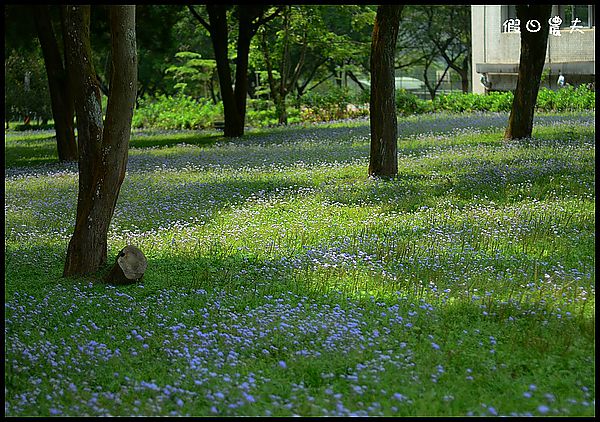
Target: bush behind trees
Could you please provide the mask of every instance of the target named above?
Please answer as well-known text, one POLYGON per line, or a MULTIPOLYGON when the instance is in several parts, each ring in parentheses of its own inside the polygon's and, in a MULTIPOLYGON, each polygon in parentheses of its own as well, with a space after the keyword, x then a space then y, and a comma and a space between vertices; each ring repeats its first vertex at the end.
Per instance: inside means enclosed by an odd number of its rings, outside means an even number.
POLYGON ((134 113, 132 124, 132 128, 146 128, 167 130, 172 129, 203 129, 211 127, 215 121, 223 121, 223 107, 221 102, 215 105, 208 98, 195 99, 190 96, 179 94, 172 96, 162 95, 156 97, 150 97, 146 96, 140 100, 137 108, 134 113))
MULTIPOLYGON (((134 114, 132 127, 139 129, 179 130, 184 129, 206 129, 213 128, 216 122, 223 121, 223 107, 221 102, 215 104, 208 98, 195 98, 185 95, 177 94, 173 96, 161 95, 155 97, 145 96, 139 100, 139 104, 134 114)), ((368 92, 355 93, 343 88, 336 87, 322 92, 310 91, 291 103, 288 110, 288 124, 315 122, 320 122, 368 116, 368 92)), ((405 90, 398 90, 396 94, 396 105, 398 114, 403 116, 437 112, 461 113, 466 112, 510 112, 513 97, 512 92, 491 92, 487 95, 456 93, 438 95, 433 101, 420 99, 414 94, 405 90)), ((556 91, 545 88, 540 89, 537 100, 537 110, 544 112, 577 111, 595 109, 595 91, 582 85, 578 87, 568 86, 556 91)), ((276 126, 278 122, 276 110, 273 102, 265 99, 249 99, 246 124, 252 127, 261 127, 276 126)), ((14 129, 25 128, 18 126, 14 129)))
MULTIPOLYGON (((223 120, 223 112, 222 103, 214 104, 208 99, 196 99, 183 95, 168 96, 162 95, 154 98, 146 97, 141 100, 133 118, 133 127, 153 129, 204 129, 213 127, 215 122, 223 120)), ((491 92, 487 95, 467 93, 454 93, 438 95, 434 100, 423 100, 407 90, 398 90, 396 94, 396 106, 399 115, 410 115, 437 112, 461 113, 466 112, 509 112, 513 101, 513 92, 491 92)), ((368 107, 364 106, 369 97, 363 93, 356 94, 344 88, 336 88, 323 92, 308 92, 291 104, 288 111, 289 123, 318 122, 360 117, 368 115, 368 107)), ((536 109, 543 112, 595 110, 595 92, 582 84, 578 87, 568 86, 556 91, 545 88, 539 90, 536 109)), ((248 101, 247 125, 256 127, 275 126, 278 122, 274 103, 270 100, 252 99, 248 101)))
POLYGON ((33 52, 12 50, 5 61, 5 121, 22 121, 26 118, 47 121, 52 118, 50 99, 46 74, 43 60, 40 55, 33 52))
MULTIPOLYGON (((491 92, 487 95, 456 93, 447 94, 438 96, 433 102, 433 111, 467 112, 476 111, 506 112, 510 111, 513 99, 513 92, 491 92)), ((541 88, 539 91, 536 104, 537 111, 549 112, 566 111, 580 111, 584 110, 595 109, 595 91, 583 85, 578 87, 568 86, 556 91, 546 88, 541 88)))

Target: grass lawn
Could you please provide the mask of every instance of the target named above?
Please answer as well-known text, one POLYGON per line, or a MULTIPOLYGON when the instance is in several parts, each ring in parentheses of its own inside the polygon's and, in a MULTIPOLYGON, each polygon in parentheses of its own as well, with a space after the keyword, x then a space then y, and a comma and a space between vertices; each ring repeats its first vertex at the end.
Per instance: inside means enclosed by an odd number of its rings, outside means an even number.
POLYGON ((203 132, 135 133, 131 143, 128 168, 109 233, 109 262, 125 244, 136 244, 148 257, 148 268, 141 284, 117 287, 96 283, 93 278, 61 279, 68 241, 74 226, 77 189, 77 164, 57 164, 53 132, 5 133, 5 416, 86 415, 387 415, 410 416, 519 415, 594 416, 595 412, 595 116, 593 112, 572 114, 537 114, 532 139, 502 141, 507 114, 429 115, 399 119, 399 175, 393 180, 368 179, 369 127, 366 121, 255 131, 238 140, 203 132))

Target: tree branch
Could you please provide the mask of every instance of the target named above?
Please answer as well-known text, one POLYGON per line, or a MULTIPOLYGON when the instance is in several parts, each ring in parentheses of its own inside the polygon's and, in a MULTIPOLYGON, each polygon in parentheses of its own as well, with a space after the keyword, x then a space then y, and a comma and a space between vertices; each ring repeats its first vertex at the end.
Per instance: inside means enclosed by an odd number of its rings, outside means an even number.
POLYGON ((211 28, 210 24, 203 19, 197 12, 192 5, 188 5, 188 8, 194 17, 198 20, 200 24, 202 24, 209 33, 211 32, 211 28))
POLYGON ((302 92, 303 92, 314 77, 318 69, 328 60, 327 58, 323 58, 312 70, 304 83, 298 86, 302 92))
POLYGON ((253 30, 255 31, 261 26, 267 23, 273 19, 280 15, 280 14, 284 9, 285 6, 278 6, 275 11, 271 14, 266 16, 259 17, 257 21, 253 23, 253 30))
POLYGON ((322 83, 326 81, 332 77, 335 76, 335 72, 333 72, 328 75, 330 76, 328 76, 323 79, 322 79, 314 85, 307 90, 309 91, 315 88, 322 83))
POLYGON ((288 86, 285 90, 289 92, 296 83, 299 78, 302 68, 304 65, 306 49, 307 49, 307 32, 306 27, 303 34, 302 48, 301 52, 300 57, 295 68, 288 86))
POLYGON ((347 74, 359 87, 362 91, 365 91, 367 89, 363 85, 354 74, 353 72, 349 70, 347 74))

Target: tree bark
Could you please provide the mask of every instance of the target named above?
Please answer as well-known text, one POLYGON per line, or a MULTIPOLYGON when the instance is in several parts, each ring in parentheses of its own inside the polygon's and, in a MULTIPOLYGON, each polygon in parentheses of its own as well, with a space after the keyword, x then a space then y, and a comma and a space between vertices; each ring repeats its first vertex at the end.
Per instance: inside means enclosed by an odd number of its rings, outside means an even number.
POLYGON ((278 118, 278 123, 287 122, 287 119, 285 103, 285 98, 281 96, 281 84, 278 88, 274 76, 274 70, 265 35, 263 34, 260 43, 263 55, 265 59, 265 63, 267 71, 267 76, 272 100, 273 100, 278 118))
POLYGON ((57 148, 59 161, 76 161, 78 157, 77 147, 74 130, 74 106, 64 62, 60 52, 55 34, 50 20, 49 7, 45 5, 33 5, 33 13, 37 34, 42 49, 47 75, 57 142, 57 148))
POLYGON ((260 24, 254 20, 259 19, 263 16, 266 6, 262 5, 248 4, 240 4, 238 7, 238 20, 239 18, 235 81, 234 97, 239 117, 238 122, 241 126, 237 128, 238 136, 243 136, 246 111, 246 103, 248 91, 248 70, 250 47, 251 41, 255 34, 260 24))
POLYGON ((517 83, 507 129, 505 133, 505 139, 514 139, 532 137, 534 111, 540 84, 546 54, 549 31, 549 25, 548 21, 551 15, 552 5, 516 5, 516 11, 521 23, 521 48, 517 83), (541 29, 537 32, 531 32, 524 27, 528 21, 534 19, 541 23, 541 29))
POLYGON ((229 137, 238 137, 243 135, 244 123, 240 118, 236 104, 228 55, 228 41, 227 10, 229 6, 210 4, 206 6, 209 17, 209 31, 214 50, 221 95, 223 103, 225 127, 224 128, 224 136, 229 137))
POLYGON ((90 6, 70 6, 67 11, 67 51, 76 111, 79 148, 79 187, 75 230, 69 243, 63 276, 83 275, 95 272, 107 262, 107 234, 126 169, 132 116, 135 103, 137 84, 137 61, 135 27, 135 6, 109 6, 112 53, 111 58, 112 68, 120 70, 111 74, 105 124, 103 123, 100 90, 92 62, 89 32, 90 6))
POLYGON ((395 102, 395 80, 394 57, 400 17, 404 5, 380 5, 378 8, 372 35, 371 56, 370 60, 371 76, 370 116, 371 138, 370 161, 368 172, 369 176, 392 177, 398 173, 397 155, 397 122, 395 102))
POLYGON ((458 72, 461 78, 461 88, 463 93, 469 93, 469 79, 468 74, 469 64, 469 60, 470 54, 469 56, 465 57, 463 61, 463 65, 462 70, 458 72))

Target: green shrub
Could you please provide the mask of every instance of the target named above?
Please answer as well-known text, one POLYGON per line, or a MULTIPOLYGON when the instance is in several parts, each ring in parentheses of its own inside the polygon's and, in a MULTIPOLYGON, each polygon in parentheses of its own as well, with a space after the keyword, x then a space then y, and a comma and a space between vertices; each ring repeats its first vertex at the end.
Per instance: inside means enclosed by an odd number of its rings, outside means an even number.
MULTIPOLYGON (((487 95, 467 93, 454 93, 439 95, 433 101, 433 110, 438 111, 463 112, 480 111, 507 112, 511 110, 513 99, 514 97, 512 92, 491 92, 487 95)), ((541 88, 538 94, 536 106, 538 111, 581 111, 595 108, 595 92, 589 89, 584 85, 577 87, 570 86, 554 91, 547 88, 541 88)))
MULTIPOLYGON (((222 103, 215 105, 206 98, 197 99, 180 94, 172 96, 145 97, 139 100, 139 105, 133 117, 132 127, 137 128, 168 129, 199 129, 213 127, 214 121, 223 121, 223 108, 222 103)), ((327 121, 367 116, 368 91, 354 94, 343 88, 334 88, 324 93, 308 91, 301 98, 288 101, 288 123, 327 121)), ((468 93, 454 93, 438 95, 434 100, 422 100, 407 90, 398 90, 396 94, 396 107, 399 114, 408 115, 442 111, 457 113, 479 111, 510 112, 513 101, 513 92, 491 92, 487 95, 468 93)), ((595 92, 583 85, 578 87, 569 86, 555 91, 545 88, 539 90, 536 107, 538 111, 581 111, 595 108, 595 92)), ((247 103, 246 125, 256 127, 274 126, 278 124, 278 117, 272 100, 249 99, 247 103)))
POLYGON ((413 94, 406 91, 405 89, 400 90, 396 91, 396 107, 399 113, 404 115, 413 114, 417 113, 418 109, 417 97, 413 94))
POLYGON ((498 101, 497 96, 486 96, 468 93, 451 93, 439 95, 433 100, 433 107, 435 111, 466 112, 490 110, 495 101, 498 101))
POLYGON ((132 122, 132 127, 137 128, 168 129, 199 129, 212 127, 215 121, 219 120, 223 120, 223 108, 222 103, 214 104, 207 99, 201 99, 197 100, 191 97, 182 95, 169 96, 161 95, 153 98, 147 96, 139 100, 138 106, 134 114, 132 122))
POLYGON ((576 88, 570 85, 555 91, 545 88, 539 89, 536 106, 539 111, 578 111, 590 109, 595 109, 595 92, 583 85, 576 88))
MULTIPOLYGON (((247 103, 246 118, 245 125, 253 127, 270 127, 277 126, 279 123, 277 112, 273 101, 261 99, 248 99, 247 103)), ((291 106, 287 106, 287 118, 288 124, 292 124, 299 123, 301 120, 299 116, 300 112, 298 108, 291 106)))
POLYGON ((335 87, 325 92, 316 92, 310 91, 306 93, 297 101, 300 112, 300 117, 302 121, 311 122, 326 121, 358 117, 368 115, 368 111, 364 106, 364 94, 355 94, 351 92, 346 88, 335 87))
POLYGON ((482 98, 487 98, 489 102, 489 106, 488 110, 495 112, 508 112, 511 110, 514 97, 513 93, 509 91, 510 92, 491 92, 486 96, 479 96, 482 98))
POLYGON ((430 101, 422 100, 412 93, 404 89, 396 91, 396 108, 398 112, 403 115, 420 114, 432 111, 431 103, 430 101))
POLYGON ((246 121, 246 125, 257 127, 264 127, 273 126, 278 123, 278 119, 273 101, 261 99, 247 99, 246 121))

